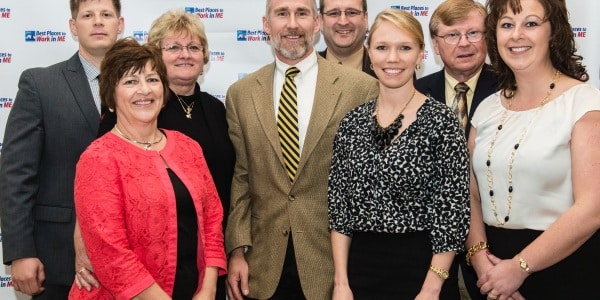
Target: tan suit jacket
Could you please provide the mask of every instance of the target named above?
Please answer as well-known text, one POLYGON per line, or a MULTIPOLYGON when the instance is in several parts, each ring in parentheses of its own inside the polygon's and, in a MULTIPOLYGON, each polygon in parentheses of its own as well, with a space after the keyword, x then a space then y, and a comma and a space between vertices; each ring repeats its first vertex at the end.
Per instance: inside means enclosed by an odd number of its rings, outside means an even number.
POLYGON ((327 61, 318 56, 318 75, 314 103, 295 181, 291 183, 286 174, 277 130, 273 99, 273 81, 275 70, 275 63, 270 64, 234 83, 227 92, 226 102, 229 133, 236 152, 236 162, 231 194, 231 208, 226 231, 226 253, 247 244, 251 248, 245 256, 249 266, 249 286, 251 298, 266 299, 272 296, 278 284, 283 265, 289 232, 292 234, 301 285, 307 299, 330 299, 333 285, 333 267, 327 211, 327 186, 334 138, 341 118, 353 108, 376 96, 378 92, 377 81, 368 75, 327 61))

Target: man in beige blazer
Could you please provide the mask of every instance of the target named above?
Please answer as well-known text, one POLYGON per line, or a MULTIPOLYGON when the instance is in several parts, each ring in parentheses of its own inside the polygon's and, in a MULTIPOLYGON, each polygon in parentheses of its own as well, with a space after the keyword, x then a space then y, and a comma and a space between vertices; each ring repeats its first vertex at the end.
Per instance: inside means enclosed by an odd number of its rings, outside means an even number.
POLYGON ((376 80, 366 74, 328 62, 316 54, 313 44, 320 25, 314 0, 267 0, 267 10, 263 20, 264 31, 270 34, 275 56, 275 61, 233 84, 228 90, 226 100, 229 134, 236 152, 236 162, 231 194, 231 207, 226 234, 226 250, 229 255, 228 298, 239 300, 249 297, 253 299, 330 299, 333 285, 333 267, 327 213, 327 185, 334 137, 341 119, 349 110, 377 95, 378 90, 376 80), (297 89, 299 139, 301 155, 295 177, 292 181, 286 172, 277 126, 277 109, 286 69, 292 65, 301 71, 294 79, 297 89))

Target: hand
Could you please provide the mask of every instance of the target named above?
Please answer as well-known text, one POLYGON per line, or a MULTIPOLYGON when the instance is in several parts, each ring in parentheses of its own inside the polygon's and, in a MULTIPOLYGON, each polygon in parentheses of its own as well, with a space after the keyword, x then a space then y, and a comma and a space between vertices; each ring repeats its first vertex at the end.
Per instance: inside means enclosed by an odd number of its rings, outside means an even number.
POLYGON ((350 285, 337 286, 337 284, 334 288, 333 293, 332 300, 353 300, 353 294, 349 286, 350 285))
POLYGON ((473 267, 476 273, 478 278, 480 278, 488 271, 492 268, 493 268, 494 264, 487 258, 487 252, 490 252, 486 250, 484 251, 480 251, 476 253, 472 256, 471 261, 473 267))
MULTIPOLYGON (((427 279, 431 278, 432 274, 431 272, 428 272, 428 274, 424 283, 424 284, 418 294, 415 298, 415 300, 439 300, 439 296, 441 291, 441 285, 439 286, 432 286, 430 281, 428 285, 427 279)), ((437 276, 439 275, 434 275, 436 276, 435 280, 440 281, 442 281, 442 285, 443 285, 443 281, 437 276)))
POLYGON ((193 296, 192 300, 214 300, 216 296, 216 290, 213 288, 205 288, 203 287, 198 294, 197 294, 193 296))
POLYGON ((99 288, 99 282, 95 277, 93 273, 94 270, 88 257, 84 242, 82 238, 80 233, 80 229, 78 223, 76 223, 74 235, 75 261, 75 283, 79 289, 84 288, 88 291, 91 291, 92 287, 99 288))
POLYGON ((425 299, 439 300, 439 294, 437 294, 425 293, 422 289, 417 296, 416 295, 415 300, 427 300, 425 299))
POLYGON ((523 297, 518 293, 518 289, 529 274, 521 269, 517 261, 513 259, 502 260, 488 252, 487 257, 489 261, 494 266, 479 278, 477 284, 480 288, 480 292, 483 294, 487 294, 489 299, 497 298, 498 299, 509 299, 509 295, 514 299, 522 299, 523 297))
POLYGON ((249 293, 248 280, 248 276, 249 272, 248 265, 245 259, 244 255, 244 251, 242 247, 232 250, 228 265, 227 284, 227 293, 228 299, 237 300, 243 300, 242 294, 246 297, 249 293))
POLYGON ((216 296, 217 283, 218 273, 218 267, 205 267, 205 273, 204 278, 202 283, 202 287, 198 294, 193 296, 192 300, 214 300, 216 296))
POLYGON ((11 267, 11 274, 13 282, 13 286, 15 290, 31 296, 39 294, 43 292, 44 288, 42 285, 45 279, 44 266, 38 258, 23 258, 12 261, 11 267))
POLYGON ((495 295, 494 292, 491 292, 487 294, 487 299, 492 300, 496 299, 499 300, 525 300, 525 298, 517 291, 512 295, 508 297, 506 297, 502 295, 495 295))

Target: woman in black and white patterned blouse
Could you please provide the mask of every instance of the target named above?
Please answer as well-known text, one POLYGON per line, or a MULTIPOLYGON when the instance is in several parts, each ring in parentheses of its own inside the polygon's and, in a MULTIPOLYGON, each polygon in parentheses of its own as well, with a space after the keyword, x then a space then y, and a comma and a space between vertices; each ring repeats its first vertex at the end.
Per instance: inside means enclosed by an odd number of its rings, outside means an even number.
POLYGON ((428 298, 459 299, 456 266, 452 263, 456 252, 462 251, 469 224, 469 169, 465 137, 455 114, 443 104, 416 91, 413 85, 413 75, 424 55, 424 39, 420 24, 413 16, 400 10, 389 9, 381 12, 373 23, 367 43, 372 66, 380 81, 380 96, 354 109, 342 120, 334 144, 334 152, 329 180, 329 222, 335 270, 334 299, 423 299, 428 298))

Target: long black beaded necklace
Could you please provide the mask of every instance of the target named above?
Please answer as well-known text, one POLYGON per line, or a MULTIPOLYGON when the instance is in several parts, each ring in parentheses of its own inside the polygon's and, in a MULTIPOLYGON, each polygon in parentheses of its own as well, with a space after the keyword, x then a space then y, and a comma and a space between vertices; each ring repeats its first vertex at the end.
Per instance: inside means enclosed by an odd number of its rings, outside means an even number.
MULTIPOLYGON (((384 150, 391 145, 392 142, 398 133, 400 128, 402 127, 402 121, 404 118, 403 111, 407 108, 408 104, 412 101, 416 93, 416 89, 414 89, 411 98, 409 99, 393 122, 388 126, 386 128, 382 128, 379 124, 377 116, 377 110, 371 117, 372 121, 371 125, 371 129, 375 142, 375 143, 379 150, 384 150)), ((376 111, 377 106, 377 102, 375 102, 374 106, 376 111)))
POLYGON ((510 215, 512 207, 513 179, 513 175, 512 173, 514 161, 516 153, 526 134, 529 128, 532 124, 535 118, 547 101, 561 73, 557 70, 554 75, 552 81, 546 94, 542 101, 540 103, 528 126, 524 127, 518 141, 513 147, 508 163, 508 194, 507 196, 508 208, 506 216, 501 220, 498 216, 497 208, 494 193, 494 184, 493 175, 491 167, 491 158, 498 136, 504 125, 510 108, 513 101, 513 99, 507 100, 508 104, 503 113, 499 124, 487 152, 487 158, 486 163, 487 169, 486 174, 492 211, 498 226, 504 226, 510 219, 510 215))

